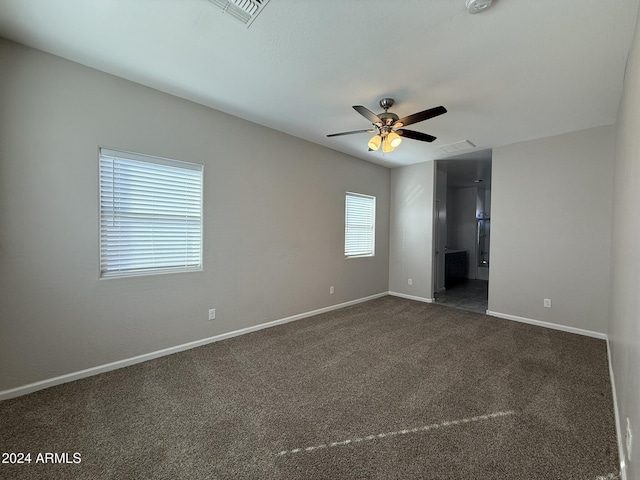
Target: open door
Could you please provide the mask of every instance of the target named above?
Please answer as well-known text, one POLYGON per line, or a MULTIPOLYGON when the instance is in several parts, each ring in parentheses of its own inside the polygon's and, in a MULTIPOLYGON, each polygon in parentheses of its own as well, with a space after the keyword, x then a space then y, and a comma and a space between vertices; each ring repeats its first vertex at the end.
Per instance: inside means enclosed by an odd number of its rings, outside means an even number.
POLYGON ((434 282, 433 289, 434 298, 437 293, 443 291, 445 287, 445 250, 447 234, 446 211, 447 183, 447 171, 446 164, 442 161, 436 161, 435 176, 435 187, 434 191, 435 195, 434 201, 433 226, 433 278, 434 282))

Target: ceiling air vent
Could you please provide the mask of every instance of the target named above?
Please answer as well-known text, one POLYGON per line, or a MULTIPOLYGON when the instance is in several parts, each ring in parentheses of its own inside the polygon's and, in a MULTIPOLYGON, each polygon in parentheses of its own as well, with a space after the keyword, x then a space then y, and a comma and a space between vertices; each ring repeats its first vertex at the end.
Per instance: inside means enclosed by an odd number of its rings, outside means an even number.
POLYGON ((468 150, 473 148, 477 146, 468 140, 464 140, 455 143, 441 146, 440 147, 444 152, 448 153, 452 153, 460 151, 468 150))
POLYGON ((209 0, 215 5, 221 8, 223 13, 227 13, 233 18, 249 27, 258 15, 264 8, 269 1, 270 0, 209 0))

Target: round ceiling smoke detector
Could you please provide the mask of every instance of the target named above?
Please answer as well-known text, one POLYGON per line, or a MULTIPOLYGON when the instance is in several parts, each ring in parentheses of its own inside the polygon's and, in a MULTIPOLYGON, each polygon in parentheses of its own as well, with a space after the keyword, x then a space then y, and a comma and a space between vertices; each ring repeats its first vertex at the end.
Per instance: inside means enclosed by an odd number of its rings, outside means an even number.
POLYGON ((493 0, 466 0, 466 8, 469 14, 474 14, 479 13, 485 10, 491 6, 493 0))

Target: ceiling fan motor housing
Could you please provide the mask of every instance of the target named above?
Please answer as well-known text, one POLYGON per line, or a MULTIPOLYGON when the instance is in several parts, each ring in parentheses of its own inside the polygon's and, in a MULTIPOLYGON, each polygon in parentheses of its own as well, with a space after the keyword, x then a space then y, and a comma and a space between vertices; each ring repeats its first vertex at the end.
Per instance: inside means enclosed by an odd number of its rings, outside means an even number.
POLYGON ((382 120, 383 124, 384 125, 388 126, 393 124, 397 121, 399 120, 399 116, 393 113, 385 112, 378 115, 378 117, 382 120))
POLYGON ((389 126, 393 125, 399 118, 396 114, 386 111, 394 105, 394 98, 382 98, 379 103, 381 107, 385 110, 385 112, 378 115, 378 116, 382 122, 378 127, 382 127, 389 126))

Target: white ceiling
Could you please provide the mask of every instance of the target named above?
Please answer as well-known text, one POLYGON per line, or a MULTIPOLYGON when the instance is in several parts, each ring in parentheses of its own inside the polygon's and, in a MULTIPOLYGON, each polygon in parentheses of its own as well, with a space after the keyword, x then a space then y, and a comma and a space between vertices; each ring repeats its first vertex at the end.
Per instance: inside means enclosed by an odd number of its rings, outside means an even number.
POLYGON ((0 36, 211 107, 290 134, 389 167, 455 156, 444 152, 438 147, 467 139, 480 151, 512 143, 615 122, 628 50, 633 33, 639 0, 495 0, 491 9, 476 15, 467 14, 464 0, 271 0, 248 29, 207 0, 0 0, 0 36), (393 153, 367 152, 368 133, 327 139, 326 134, 368 128, 371 124, 352 109, 351 105, 363 105, 379 114, 378 101, 385 96, 397 100, 392 110, 401 117, 442 104, 449 113, 409 127, 439 137, 432 144, 406 139, 393 153))

